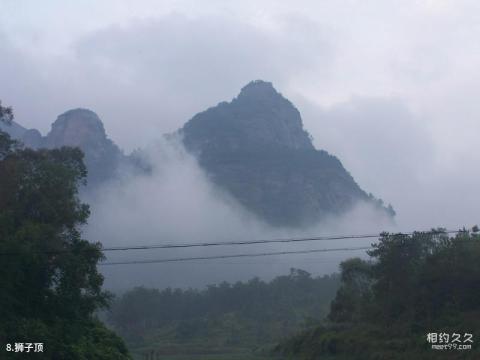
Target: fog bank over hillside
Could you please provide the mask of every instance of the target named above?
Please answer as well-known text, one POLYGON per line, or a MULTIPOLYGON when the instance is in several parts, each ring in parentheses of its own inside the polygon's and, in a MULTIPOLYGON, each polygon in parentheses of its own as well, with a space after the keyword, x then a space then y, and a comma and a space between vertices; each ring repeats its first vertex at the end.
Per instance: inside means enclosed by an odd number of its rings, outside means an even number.
MULTIPOLYGON (((143 161, 152 165, 151 174, 140 174, 124 169, 122 178, 106 184, 85 199, 91 206, 92 213, 84 236, 93 241, 101 241, 105 247, 135 245, 192 243, 284 238, 342 234, 379 232, 388 228, 390 220, 371 205, 359 203, 353 210, 340 218, 330 218, 317 225, 299 230, 273 228, 258 220, 226 194, 213 185, 193 157, 187 154, 177 139, 158 141, 142 153, 143 161)), ((293 255, 171 263, 167 264, 121 265, 101 268, 106 276, 106 286, 115 289, 122 289, 141 284, 153 286, 203 286, 214 282, 242 280, 257 276, 268 278, 287 272, 292 267, 297 267, 317 273, 329 273, 337 270, 338 261, 359 252, 335 252, 301 255, 293 255)), ((205 247, 188 249, 142 250, 123 252, 107 252, 107 261, 157 259, 228 254, 270 252, 369 245, 373 239, 309 242, 289 244, 205 247)))
MULTIPOLYGON (((320 107, 307 101, 298 101, 306 128, 313 134, 315 147, 327 149, 338 157, 364 190, 392 203, 397 213, 395 219, 400 229, 426 229, 434 227, 445 227, 453 229, 478 223, 479 203, 476 193, 480 176, 480 168, 476 165, 480 160, 480 152, 474 150, 474 142, 456 131, 446 135, 439 133, 431 126, 432 118, 427 114, 416 114, 400 98, 356 97, 330 107, 320 107)), ((443 116, 435 119, 440 124, 443 116)))
MULTIPOLYGON (((67 109, 82 107, 94 110, 104 122, 108 135, 126 154, 180 128, 193 115, 220 101, 233 98, 241 86, 253 79, 266 79, 297 106, 317 149, 323 149, 336 156, 364 190, 392 204, 397 213, 396 220, 400 230, 425 229, 436 225, 454 228, 479 223, 480 206, 478 187, 480 180, 478 137, 480 130, 480 75, 478 65, 480 61, 478 16, 480 3, 470 0, 418 1, 388 2, 380 0, 349 2, 300 0, 295 2, 263 1, 156 1, 106 0, 96 3, 96 12, 86 2, 30 1, 20 5, 15 1, 0 1, 0 100, 14 109, 17 122, 26 128, 35 128, 46 136, 53 120, 67 109)), ((182 241, 190 237, 273 236, 278 234, 245 213, 226 196, 214 190, 194 162, 180 156, 161 166, 157 150, 150 150, 157 162, 152 178, 129 177, 91 198, 93 213, 87 235, 107 243, 130 240, 135 235, 135 242, 156 241, 158 233, 175 237, 172 241, 182 241), (185 215, 178 221, 168 225, 174 214, 185 215), (148 209, 153 213, 141 214, 142 209, 148 209)), ((351 216, 343 222, 344 228, 323 226, 322 232, 346 233, 358 226, 370 231, 376 228, 361 218, 366 211, 356 210, 361 216, 351 216)), ((200 268, 215 274, 216 261, 205 265, 174 265, 178 269, 200 278, 200 268)), ((272 262, 274 258, 242 259, 251 263, 272 262)), ((175 269, 171 266, 150 265, 149 270, 175 269)), ((118 267, 125 274, 141 267, 118 267)), ((137 251, 134 256, 147 256, 137 251)))

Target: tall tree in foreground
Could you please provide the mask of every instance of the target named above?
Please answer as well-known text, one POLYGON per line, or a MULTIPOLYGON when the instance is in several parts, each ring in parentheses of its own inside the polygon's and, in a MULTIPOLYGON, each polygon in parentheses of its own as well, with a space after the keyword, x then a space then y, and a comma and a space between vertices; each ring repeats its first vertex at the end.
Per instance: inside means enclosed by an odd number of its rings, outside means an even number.
MULTIPOLYGON (((97 271, 97 263, 103 256, 100 243, 91 243, 81 238, 79 227, 85 223, 89 215, 89 207, 81 203, 78 197, 78 186, 85 182, 87 172, 83 160, 83 154, 79 149, 67 148, 34 151, 30 149, 22 149, 4 133, 0 133, 0 341, 2 345, 0 358, 14 358, 26 354, 11 352, 7 353, 6 344, 25 343, 43 343, 43 357, 52 359, 128 359, 128 353, 122 341, 95 318, 94 311, 108 305, 109 295, 102 291, 103 276, 97 271)), ((0 105, 0 121, 11 121, 13 117, 12 110, 0 105)))

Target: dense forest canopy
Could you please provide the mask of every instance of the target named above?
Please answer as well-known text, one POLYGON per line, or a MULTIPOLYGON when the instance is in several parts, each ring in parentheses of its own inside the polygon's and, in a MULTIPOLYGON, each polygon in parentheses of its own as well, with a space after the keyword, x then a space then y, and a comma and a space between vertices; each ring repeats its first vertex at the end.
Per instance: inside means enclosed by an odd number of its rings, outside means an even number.
POLYGON ((350 359, 353 352, 357 359, 436 359, 443 356, 449 359, 480 358, 480 353, 474 339, 471 350, 434 351, 427 339, 428 333, 460 334, 464 337, 469 334, 474 336, 480 332, 480 230, 475 226, 471 231, 463 230, 453 237, 441 230, 427 233, 416 233, 411 236, 384 234, 369 253, 371 259, 367 261, 356 258, 345 261, 341 266, 341 284, 333 303, 326 323, 298 335, 280 345, 276 350, 295 359, 314 359, 321 358, 350 359))
POLYGON ((209 286, 204 289, 166 289, 162 290, 139 287, 129 291, 118 298, 113 305, 110 314, 110 321, 118 332, 123 335, 128 342, 136 347, 150 345, 157 350, 176 343, 178 347, 185 347, 185 344, 201 344, 203 348, 222 347, 260 347, 270 344, 303 328, 306 323, 319 321, 327 315, 330 302, 334 297, 339 285, 339 279, 337 275, 313 277, 307 272, 299 269, 291 269, 291 274, 277 277, 268 283, 257 278, 247 282, 225 283, 209 286))

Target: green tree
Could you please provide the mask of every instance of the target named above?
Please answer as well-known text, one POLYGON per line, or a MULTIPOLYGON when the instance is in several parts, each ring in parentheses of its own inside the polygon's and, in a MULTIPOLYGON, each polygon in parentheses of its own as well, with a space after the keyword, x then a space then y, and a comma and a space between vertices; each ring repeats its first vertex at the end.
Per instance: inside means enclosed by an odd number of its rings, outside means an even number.
MULTIPOLYGON (((102 290, 103 277, 97 270, 97 262, 103 258, 100 243, 91 243, 81 238, 80 227, 85 224, 89 215, 89 208, 78 199, 78 187, 84 183, 87 173, 83 160, 83 153, 77 148, 65 148, 50 150, 21 149, 3 132, 1 136, 0 179, 0 309, 0 342, 5 352, 4 344, 19 342, 44 342, 45 356, 51 359, 119 359, 128 358, 128 352, 120 339, 96 320, 94 314, 96 310, 107 306, 110 295, 102 290), (106 340, 98 344, 99 336, 106 340)), ((0 118, 4 121, 10 121, 14 118, 11 110, 0 106, 0 118)))
POLYGON ((8 124, 12 122, 14 117, 12 108, 10 107, 6 107, 2 106, 2 103, 0 99, 0 121, 6 122, 8 124))
MULTIPOLYGON (((17 144, 16 141, 12 140, 7 133, 0 130, 0 160, 4 158, 8 153, 12 151, 17 144)), ((13 113, 11 107, 3 107, 0 100, 0 123, 4 123, 8 125, 13 121, 13 113)))
POLYGON ((367 252, 374 260, 372 276, 374 280, 373 289, 378 311, 375 317, 388 323, 402 316, 413 317, 415 309, 415 299, 418 288, 419 275, 422 270, 427 257, 431 255, 436 245, 435 240, 448 235, 435 231, 426 233, 418 232, 410 236, 402 234, 393 234, 383 233, 378 243, 373 244, 373 250, 367 252))
POLYGON ((353 258, 345 261, 340 264, 341 274, 341 286, 338 290, 335 298, 332 302, 329 317, 330 320, 336 322, 351 322, 358 321, 366 316, 364 310, 372 300, 372 264, 359 258, 353 258))
POLYGON ((432 351, 431 346, 426 340, 426 334, 432 332, 449 334, 463 332, 475 334, 480 332, 480 241, 478 227, 474 226, 471 231, 463 229, 452 238, 442 229, 425 232, 416 232, 412 235, 384 233, 368 253, 371 258, 368 262, 357 258, 348 260, 341 264, 341 285, 331 306, 329 322, 291 338, 280 345, 278 350, 297 359, 315 359, 319 358, 350 359, 354 353, 356 359, 438 359, 453 359, 480 358, 480 349, 475 342, 469 352, 447 351, 441 353, 432 351))

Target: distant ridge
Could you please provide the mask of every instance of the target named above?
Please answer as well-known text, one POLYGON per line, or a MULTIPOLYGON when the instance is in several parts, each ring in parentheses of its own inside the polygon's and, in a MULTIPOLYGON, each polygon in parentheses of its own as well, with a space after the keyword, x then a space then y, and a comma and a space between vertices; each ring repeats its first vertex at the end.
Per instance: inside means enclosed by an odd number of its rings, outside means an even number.
MULTIPOLYGON (((359 202, 370 203, 391 219, 395 214, 391 206, 385 207, 382 201, 363 191, 336 157, 323 150, 316 150, 308 133, 303 127, 301 115, 294 105, 277 91, 270 82, 256 80, 247 84, 231 102, 223 102, 195 115, 178 132, 187 150, 195 156, 214 184, 233 196, 241 205, 272 226, 297 227, 312 225, 329 216, 344 214, 359 202)), ((11 125, 0 124, 0 129, 32 148, 55 148, 63 146, 78 146, 83 150, 88 171, 88 181, 90 189, 105 181, 116 177, 120 166, 124 164, 144 173, 148 173, 150 167, 132 155, 126 157, 116 144, 108 138, 102 122, 96 113, 88 109, 76 108, 59 115, 48 134, 44 137, 35 129, 28 130, 15 122, 11 125)))

